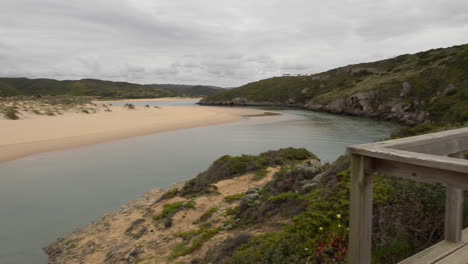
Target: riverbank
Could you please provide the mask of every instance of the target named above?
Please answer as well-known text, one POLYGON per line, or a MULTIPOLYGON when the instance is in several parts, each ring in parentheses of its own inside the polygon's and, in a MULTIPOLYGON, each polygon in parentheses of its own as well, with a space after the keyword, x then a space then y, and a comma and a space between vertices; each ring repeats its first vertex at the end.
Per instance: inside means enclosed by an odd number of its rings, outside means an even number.
POLYGON ((94 102, 97 103, 107 103, 126 102, 158 102, 177 101, 194 101, 203 99, 200 97, 162 97, 164 98, 160 98, 132 99, 112 100, 99 100, 94 102))
POLYGON ((0 119, 0 162, 10 161, 38 153, 61 150, 137 136, 145 135, 154 133, 234 122, 241 120, 243 116, 263 114, 263 111, 243 109, 231 109, 215 107, 178 107, 148 108, 138 107, 131 109, 114 106, 99 106, 96 113, 91 114, 72 112, 68 112, 55 116, 38 115, 22 113, 21 120, 14 120, 0 119))
POLYGON ((170 188, 162 191, 156 189, 146 193, 143 197, 124 206, 119 210, 106 215, 83 228, 61 238, 43 249, 49 256, 49 263, 53 264, 65 263, 69 264, 78 263, 137 263, 199 263, 213 249, 220 246, 224 241, 237 237, 241 233, 250 237, 270 232, 280 231, 284 225, 284 217, 277 217, 273 220, 256 227, 252 227, 242 232, 234 227, 238 224, 233 219, 240 209, 246 207, 242 203, 243 198, 251 197, 254 201, 259 195, 259 190, 264 188, 268 184, 277 180, 274 175, 278 173, 282 167, 295 164, 316 174, 321 168, 321 164, 314 155, 304 149, 288 149, 266 152, 257 158, 265 163, 260 173, 251 166, 247 167, 239 163, 245 156, 235 158, 227 156, 217 160, 205 173, 191 180, 174 185, 170 188), (219 173, 220 168, 225 174, 219 173), (230 165, 237 164, 235 168, 230 165))

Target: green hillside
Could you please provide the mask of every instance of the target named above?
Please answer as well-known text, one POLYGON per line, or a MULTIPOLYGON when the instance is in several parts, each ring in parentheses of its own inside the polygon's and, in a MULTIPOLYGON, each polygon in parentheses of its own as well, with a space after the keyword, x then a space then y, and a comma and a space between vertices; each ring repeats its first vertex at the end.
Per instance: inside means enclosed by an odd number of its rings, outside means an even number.
POLYGON ((169 91, 156 88, 147 87, 143 85, 124 82, 117 82, 97 80, 93 79, 71 80, 60 81, 51 79, 39 79, 17 78, 0 78, 0 96, 35 95, 61 95, 84 96, 93 96, 111 98, 150 98, 172 96, 177 95, 169 91))
POLYGON ((351 65, 308 76, 298 76, 276 77, 255 82, 205 98, 200 104, 243 105, 279 105, 298 106, 306 109, 375 117, 398 120, 410 124, 417 124, 428 121, 441 121, 464 122, 468 120, 468 44, 441 49, 435 49, 410 55, 406 54, 390 59, 374 62, 351 65))
POLYGON ((225 90, 219 87, 198 85, 184 85, 156 84, 146 85, 124 82, 116 82, 92 79, 72 80, 68 80, 60 81, 52 79, 5 78, 0 78, 0 97, 16 96, 23 95, 29 96, 34 95, 50 95, 93 96, 107 98, 151 98, 175 96, 181 96, 196 97, 212 95, 225 90))
POLYGON ((175 93, 180 96, 194 97, 207 96, 213 95, 219 93, 223 91, 225 91, 226 90, 220 87, 201 85, 185 85, 165 84, 151 84, 145 86, 152 87, 167 90, 175 93))

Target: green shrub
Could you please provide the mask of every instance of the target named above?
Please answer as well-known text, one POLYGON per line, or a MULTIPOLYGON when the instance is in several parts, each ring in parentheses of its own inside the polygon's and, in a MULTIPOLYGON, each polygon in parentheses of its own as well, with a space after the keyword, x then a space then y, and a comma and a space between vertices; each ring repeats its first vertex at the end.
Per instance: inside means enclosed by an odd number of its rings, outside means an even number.
POLYGON ((224 200, 229 203, 233 203, 232 202, 241 200, 244 196, 246 194, 242 193, 239 193, 241 194, 236 194, 224 197, 224 200))
POLYGON ((253 180, 255 181, 259 181, 264 178, 268 175, 268 170, 264 169, 260 170, 254 173, 254 175, 252 179, 253 180))
POLYGON ((239 211, 239 206, 234 206, 236 207, 231 207, 226 209, 225 215, 228 216, 237 214, 239 211))
POLYGON ((180 191, 176 188, 169 190, 161 196, 161 197, 158 201, 158 202, 164 200, 170 199, 175 197, 178 196, 179 192, 180 191))
POLYGON ((174 215, 180 211, 187 209, 194 209, 196 205, 194 201, 190 200, 191 201, 183 202, 177 202, 169 204, 165 204, 161 213, 158 215, 153 216, 153 220, 156 221, 161 221, 163 222, 165 227, 169 227, 172 226, 172 219, 174 215))
POLYGON ((186 183, 181 190, 181 196, 191 196, 213 192, 214 187, 212 184, 223 180, 233 178, 248 173, 252 173, 264 170, 270 166, 291 164, 310 159, 318 159, 317 157, 305 149, 286 148, 273 151, 267 151, 257 156, 249 155, 244 155, 236 157, 225 155, 214 162, 207 171, 201 173, 195 178, 186 183))
POLYGON ((276 202, 280 202, 290 200, 298 199, 300 196, 299 194, 295 193, 283 193, 269 198, 270 201, 274 203, 276 202))
POLYGON ((212 207, 214 208, 211 208, 202 214, 199 219, 194 222, 194 224, 198 224, 203 223, 205 222, 215 214, 218 210, 218 208, 216 207, 212 207))
POLYGON ((215 229, 203 229, 191 233, 189 237, 188 235, 183 242, 175 246, 172 250, 171 258, 175 258, 187 255, 193 252, 203 246, 203 244, 221 231, 221 228, 215 229))
MULTIPOLYGON (((277 233, 270 233, 252 238, 229 254, 222 257, 222 263, 346 263, 347 238, 349 218, 349 190, 350 186, 349 169, 341 173, 332 176, 326 172, 321 174, 335 179, 323 179, 324 185, 320 185, 304 193, 297 192, 301 188, 295 184, 289 184, 288 192, 272 195, 272 188, 267 185, 264 191, 258 191, 255 199, 246 199, 253 196, 247 193, 234 217, 240 220, 241 224, 247 220, 257 219, 253 223, 258 223, 272 217, 282 215, 286 210, 302 204, 306 207, 298 214, 292 217, 294 224, 277 233), (248 206, 242 208, 243 203, 248 206), (281 207, 282 203, 288 206, 281 207)), ((374 228, 373 239, 373 263, 380 264, 396 263, 429 245, 437 242, 443 235, 443 224, 445 196, 443 187, 419 183, 408 180, 389 178, 378 174, 374 179, 374 223, 379 223, 378 228, 374 228)), ((291 175, 286 179, 293 179, 292 175, 301 174, 301 170, 290 168, 279 175, 291 175)), ((333 171, 333 166, 326 170, 333 171)))

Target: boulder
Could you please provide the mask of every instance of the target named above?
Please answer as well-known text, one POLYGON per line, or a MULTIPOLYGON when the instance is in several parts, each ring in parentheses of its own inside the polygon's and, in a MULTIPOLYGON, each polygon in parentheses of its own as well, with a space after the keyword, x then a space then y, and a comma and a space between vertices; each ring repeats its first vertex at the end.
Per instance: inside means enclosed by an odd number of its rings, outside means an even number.
POLYGON ((400 97, 403 97, 407 95, 411 90, 411 85, 407 82, 405 81, 402 86, 403 86, 403 87, 400 93, 400 97))

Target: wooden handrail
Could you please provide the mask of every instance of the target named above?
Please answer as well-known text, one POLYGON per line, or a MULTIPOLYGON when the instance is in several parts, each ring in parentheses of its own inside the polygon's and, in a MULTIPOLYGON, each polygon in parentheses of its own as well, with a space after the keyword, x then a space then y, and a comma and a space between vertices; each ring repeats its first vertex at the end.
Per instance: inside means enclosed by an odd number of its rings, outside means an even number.
POLYGON ((447 186, 445 230, 445 240, 452 242, 461 241, 463 212, 463 190, 468 190, 468 160, 464 159, 464 153, 468 148, 468 127, 464 128, 406 138, 359 145, 348 147, 348 151, 351 155, 351 190, 349 260, 351 264, 370 264, 371 254, 372 219, 372 175, 376 173, 383 173, 388 176, 404 178, 447 186))

